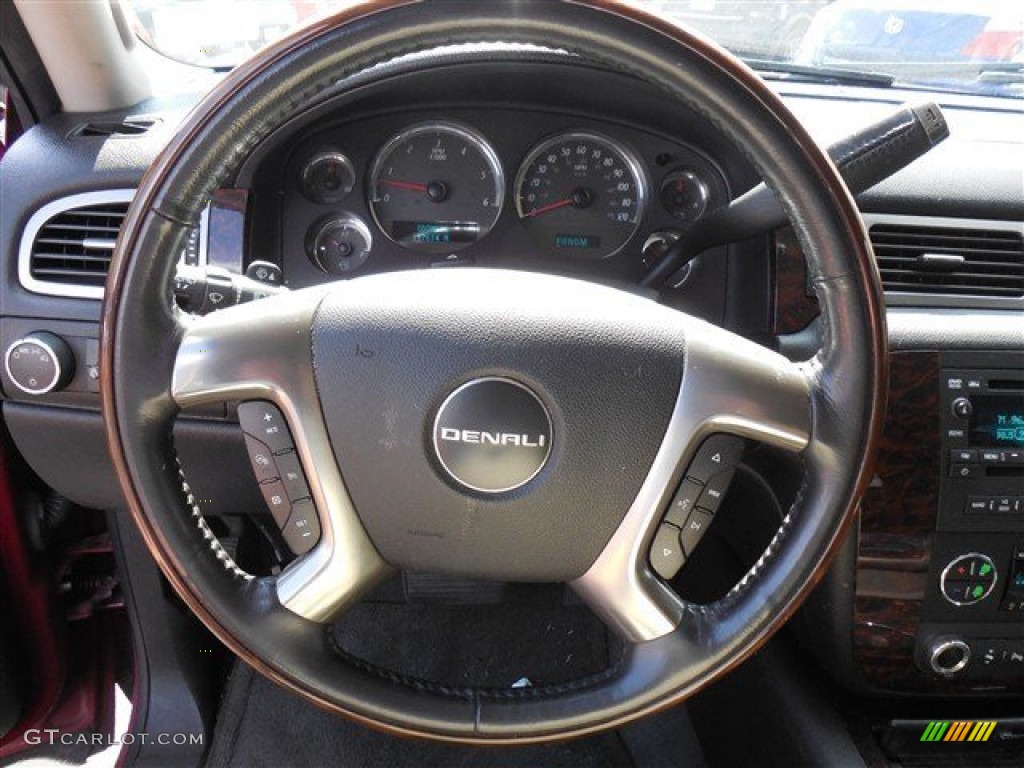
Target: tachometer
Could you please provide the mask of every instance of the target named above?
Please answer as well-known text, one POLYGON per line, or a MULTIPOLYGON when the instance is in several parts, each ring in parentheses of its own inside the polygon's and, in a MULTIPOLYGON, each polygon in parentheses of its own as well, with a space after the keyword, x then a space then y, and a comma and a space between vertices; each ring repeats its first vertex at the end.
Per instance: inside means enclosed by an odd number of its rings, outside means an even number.
POLYGON ((514 188, 517 211, 523 224, 537 243, 550 252, 601 259, 618 252, 634 235, 640 223, 646 201, 646 183, 639 161, 627 147, 609 138, 591 133, 578 132, 560 135, 542 142, 527 155, 518 172, 514 188))
POLYGON ((435 122, 413 126, 401 132, 385 144, 376 157, 368 180, 370 209, 379 228, 391 240, 408 248, 429 253, 449 253, 473 244, 489 232, 500 214, 504 195, 504 178, 498 158, 488 143, 472 129, 455 123, 435 122))

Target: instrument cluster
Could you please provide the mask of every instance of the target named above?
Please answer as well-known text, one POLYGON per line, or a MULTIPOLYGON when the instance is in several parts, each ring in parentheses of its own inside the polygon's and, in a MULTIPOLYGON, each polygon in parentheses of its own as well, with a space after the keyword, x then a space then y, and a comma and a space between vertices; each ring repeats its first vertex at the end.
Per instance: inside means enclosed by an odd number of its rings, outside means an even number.
POLYGON ((469 120, 444 117, 410 122, 385 133, 374 128, 324 131, 306 139, 292 157, 289 175, 294 183, 285 200, 286 235, 302 227, 304 255, 322 275, 347 276, 373 269, 405 268, 409 265, 380 263, 380 259, 425 255, 432 264, 487 260, 507 253, 580 263, 605 261, 626 251, 640 269, 712 207, 729 200, 724 178, 711 162, 694 149, 648 134, 562 119, 554 130, 536 115, 534 139, 525 141, 520 126, 507 125, 496 131, 498 143, 469 120))

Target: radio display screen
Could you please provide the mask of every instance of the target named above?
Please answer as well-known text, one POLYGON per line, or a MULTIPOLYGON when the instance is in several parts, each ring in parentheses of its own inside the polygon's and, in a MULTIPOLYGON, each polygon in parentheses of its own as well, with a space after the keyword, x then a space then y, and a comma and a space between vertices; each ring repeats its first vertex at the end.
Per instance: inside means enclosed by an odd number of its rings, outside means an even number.
POLYGON ((1024 448, 1024 395, 982 395, 970 397, 973 409, 970 421, 969 445, 973 446, 990 447, 1024 448))

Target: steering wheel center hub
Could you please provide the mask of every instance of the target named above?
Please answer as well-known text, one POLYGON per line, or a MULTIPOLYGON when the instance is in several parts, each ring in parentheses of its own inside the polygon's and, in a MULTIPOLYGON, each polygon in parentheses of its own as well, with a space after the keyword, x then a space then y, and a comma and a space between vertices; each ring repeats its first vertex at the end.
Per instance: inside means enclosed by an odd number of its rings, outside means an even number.
POLYGON ((432 439, 435 455, 444 472, 458 485, 469 490, 489 494, 505 493, 522 487, 539 474, 546 464, 551 452, 553 429, 547 408, 532 390, 511 378, 487 377, 473 380, 457 388, 445 399, 434 421, 432 439))
POLYGON ((381 556, 397 567, 442 571, 482 579, 569 581, 586 571, 606 543, 641 486, 662 441, 679 389, 687 342, 679 313, 621 291, 556 276, 478 269, 378 274, 334 286, 319 305, 312 330, 312 356, 319 400, 336 459, 363 525, 381 556))

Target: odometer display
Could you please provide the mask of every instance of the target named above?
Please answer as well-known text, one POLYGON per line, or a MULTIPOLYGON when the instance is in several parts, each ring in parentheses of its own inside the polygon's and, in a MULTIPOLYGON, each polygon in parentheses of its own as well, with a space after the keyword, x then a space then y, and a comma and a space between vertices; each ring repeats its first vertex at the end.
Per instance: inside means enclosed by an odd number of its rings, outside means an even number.
POLYGON ((377 155, 368 180, 370 209, 377 225, 389 239, 407 248, 428 253, 448 253, 470 246, 488 233, 500 214, 504 193, 504 180, 500 164, 493 150, 482 137, 467 127, 452 123, 430 123, 409 127, 387 142, 377 155))
POLYGON ((523 225, 539 245, 551 253, 594 258, 601 258, 615 254, 633 237, 641 221, 646 201, 645 177, 635 156, 627 147, 606 137, 591 133, 577 132, 557 136, 541 143, 528 154, 518 172, 515 185, 516 208, 523 225))

